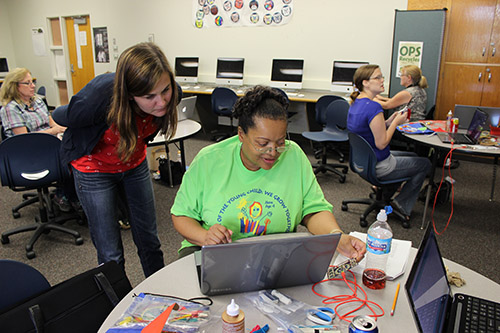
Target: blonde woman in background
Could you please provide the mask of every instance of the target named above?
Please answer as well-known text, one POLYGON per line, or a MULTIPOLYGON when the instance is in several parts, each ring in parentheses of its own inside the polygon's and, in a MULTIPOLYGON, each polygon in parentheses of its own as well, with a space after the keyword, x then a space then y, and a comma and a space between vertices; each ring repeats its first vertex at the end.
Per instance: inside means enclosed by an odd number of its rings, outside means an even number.
POLYGON ((377 95, 373 100, 380 103, 383 109, 394 109, 394 111, 399 111, 406 107, 411 110, 410 121, 416 121, 425 119, 426 113, 427 95, 425 90, 428 86, 427 80, 418 66, 412 65, 408 65, 401 68, 400 84, 406 88, 391 98, 388 98, 377 95))

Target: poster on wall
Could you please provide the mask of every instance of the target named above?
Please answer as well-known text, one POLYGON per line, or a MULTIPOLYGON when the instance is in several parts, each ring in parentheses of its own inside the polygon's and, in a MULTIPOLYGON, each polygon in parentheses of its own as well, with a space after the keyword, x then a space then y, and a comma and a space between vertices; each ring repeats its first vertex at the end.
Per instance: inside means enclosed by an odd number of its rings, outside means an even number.
POLYGON ((415 65, 421 68, 421 64, 423 51, 423 42, 400 41, 398 49, 397 72, 396 77, 401 77, 401 68, 408 65, 415 65))
POLYGON ((253 26, 281 26, 288 23, 291 20, 293 12, 293 0, 193 0, 193 14, 192 21, 195 27, 200 29, 205 28, 219 28, 230 27, 253 26))
POLYGON ((110 62, 108 38, 107 27, 93 27, 94 40, 95 48, 94 46, 95 58, 96 63, 108 63, 110 62))

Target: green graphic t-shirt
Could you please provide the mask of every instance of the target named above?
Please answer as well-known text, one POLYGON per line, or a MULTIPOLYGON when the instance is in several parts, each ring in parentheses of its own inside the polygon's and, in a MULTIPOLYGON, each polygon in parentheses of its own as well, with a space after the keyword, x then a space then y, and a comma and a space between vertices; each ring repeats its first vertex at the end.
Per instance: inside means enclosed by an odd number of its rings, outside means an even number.
MULTIPOLYGON (((190 217, 200 222, 205 230, 218 223, 233 231, 233 240, 260 235, 295 231, 297 226, 307 214, 326 210, 331 211, 332 207, 326 200, 313 172, 311 165, 305 154, 296 143, 290 141, 290 149, 280 155, 278 160, 270 170, 260 169, 256 171, 250 171, 243 165, 240 155, 241 144, 237 135, 219 143, 206 147, 199 152, 185 174, 171 210, 173 215, 190 217)), ((181 248, 194 245, 184 240, 181 248)))

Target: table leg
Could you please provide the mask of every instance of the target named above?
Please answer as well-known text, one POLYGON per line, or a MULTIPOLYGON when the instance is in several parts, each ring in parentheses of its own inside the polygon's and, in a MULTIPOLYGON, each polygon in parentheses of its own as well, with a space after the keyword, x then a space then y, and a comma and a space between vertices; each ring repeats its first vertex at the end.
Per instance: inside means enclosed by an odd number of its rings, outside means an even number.
POLYGON ((421 229, 425 229, 425 223, 428 206, 432 187, 434 186, 434 179, 435 171, 437 164, 437 163, 439 151, 440 150, 434 149, 434 153, 433 155, 431 171, 429 177, 425 202, 424 210, 423 214, 422 221, 421 229))
POLYGON ((496 177, 498 161, 498 156, 495 156, 494 159, 493 172, 493 176, 492 183, 491 192, 490 196, 489 201, 493 201, 495 186, 496 181, 496 177))
POLYGON ((181 141, 180 139, 179 144, 181 155, 181 161, 182 171, 185 172, 186 170, 186 162, 185 157, 184 144, 182 139, 181 141))
POLYGON ((165 141, 165 149, 166 153, 167 165, 169 179, 169 183, 170 187, 173 187, 173 178, 172 173, 170 160, 169 155, 169 150, 168 143, 169 142, 165 141))

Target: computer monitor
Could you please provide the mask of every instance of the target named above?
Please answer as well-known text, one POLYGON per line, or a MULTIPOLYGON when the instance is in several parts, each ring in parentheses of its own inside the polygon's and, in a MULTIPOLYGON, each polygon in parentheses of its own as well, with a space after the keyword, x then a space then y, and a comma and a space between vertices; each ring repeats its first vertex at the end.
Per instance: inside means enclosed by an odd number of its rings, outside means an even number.
POLYGON ((175 62, 176 82, 186 82, 197 83, 198 79, 198 75, 199 57, 175 57, 175 62))
POLYGON ((7 58, 0 58, 0 77, 4 77, 8 74, 9 70, 8 64, 7 62, 7 58))
POLYGON ((244 62, 244 58, 217 58, 216 80, 216 84, 221 85, 243 85, 244 62))
POLYGON ((271 86, 273 87, 287 89, 302 89, 302 84, 303 70, 304 60, 300 59, 273 59, 272 67, 271 80, 271 86))
POLYGON ((340 61, 333 61, 333 67, 332 74, 331 91, 341 93, 352 93, 353 89, 353 77, 356 70, 361 66, 369 64, 368 62, 341 61, 340 61))

